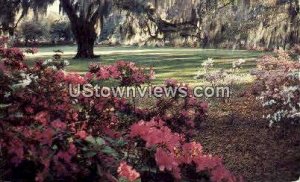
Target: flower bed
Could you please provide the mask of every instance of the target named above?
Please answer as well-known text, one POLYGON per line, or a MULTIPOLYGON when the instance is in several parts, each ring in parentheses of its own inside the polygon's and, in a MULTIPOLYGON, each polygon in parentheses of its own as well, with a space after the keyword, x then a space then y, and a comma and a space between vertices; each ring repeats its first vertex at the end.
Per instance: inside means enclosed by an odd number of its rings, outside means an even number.
MULTIPOLYGON (((158 98, 156 105, 147 109, 137 108, 127 99, 110 97, 106 98, 92 97, 88 98, 81 96, 77 98, 70 97, 68 92, 69 84, 81 84, 110 79, 116 79, 121 86, 141 86, 141 84, 149 83, 153 77, 153 71, 148 72, 133 63, 121 61, 111 66, 91 65, 91 71, 85 76, 63 72, 64 61, 55 59, 55 63, 39 61, 32 68, 26 65, 25 57, 21 50, 14 48, 0 48, 0 54, 0 102, 0 157, 3 164, 0 180, 58 181, 117 181, 121 180, 130 181, 172 181, 181 179, 189 181, 199 179, 211 181, 239 181, 223 165, 221 159, 203 153, 201 145, 192 139, 193 134, 197 131, 197 123, 204 119, 207 111, 207 104, 195 98, 158 98), (128 118, 124 123, 124 118, 128 118)), ((176 86, 176 84, 167 82, 166 87, 176 86)))

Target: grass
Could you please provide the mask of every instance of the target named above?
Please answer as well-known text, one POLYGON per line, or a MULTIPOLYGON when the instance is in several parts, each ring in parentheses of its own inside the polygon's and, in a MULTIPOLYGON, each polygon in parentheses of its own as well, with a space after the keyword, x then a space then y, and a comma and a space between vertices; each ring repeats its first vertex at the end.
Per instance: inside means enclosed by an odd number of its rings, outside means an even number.
POLYGON ((216 69, 223 68, 231 68, 232 64, 232 61, 242 58, 248 60, 246 64, 241 72, 246 73, 251 69, 255 67, 255 59, 263 54, 262 52, 250 51, 244 51, 240 50, 236 51, 220 49, 209 49, 187 48, 150 48, 128 47, 95 47, 95 54, 102 56, 100 58, 93 60, 72 60, 76 52, 76 46, 57 46, 55 47, 43 47, 39 49, 39 53, 35 55, 28 55, 29 64, 33 64, 34 60, 39 59, 48 59, 52 57, 53 51, 59 49, 64 51, 63 58, 70 60, 70 67, 69 65, 66 71, 83 73, 88 70, 88 65, 92 62, 100 62, 103 64, 111 64, 118 60, 123 60, 132 61, 142 66, 149 67, 154 66, 157 78, 154 83, 159 84, 169 78, 177 79, 177 80, 194 85, 198 84, 200 80, 194 80, 194 76, 201 66, 201 63, 208 58, 213 58, 216 62, 216 69))

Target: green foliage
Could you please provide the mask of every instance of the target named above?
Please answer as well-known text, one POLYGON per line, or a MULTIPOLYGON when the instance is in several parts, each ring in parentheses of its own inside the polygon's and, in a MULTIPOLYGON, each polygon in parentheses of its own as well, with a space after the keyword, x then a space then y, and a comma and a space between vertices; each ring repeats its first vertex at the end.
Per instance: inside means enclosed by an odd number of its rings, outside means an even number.
POLYGON ((50 32, 52 42, 55 42, 63 40, 64 41, 69 41, 73 39, 73 36, 70 24, 68 21, 59 21, 52 23, 50 26, 50 32))
POLYGON ((33 22, 27 21, 22 24, 20 28, 21 36, 24 40, 26 43, 31 42, 42 41, 40 40, 47 39, 49 36, 49 26, 45 23, 44 23, 37 21, 31 21, 33 22))
POLYGON ((16 27, 20 21, 20 20, 26 16, 30 9, 34 11, 36 15, 38 11, 39 12, 46 12, 46 7, 47 9, 48 5, 53 4, 55 0, 19 0, 15 1, 11 0, 1 0, 0 7, 1 11, 0 12, 0 33, 3 32, 8 32, 11 34, 13 34, 16 27))

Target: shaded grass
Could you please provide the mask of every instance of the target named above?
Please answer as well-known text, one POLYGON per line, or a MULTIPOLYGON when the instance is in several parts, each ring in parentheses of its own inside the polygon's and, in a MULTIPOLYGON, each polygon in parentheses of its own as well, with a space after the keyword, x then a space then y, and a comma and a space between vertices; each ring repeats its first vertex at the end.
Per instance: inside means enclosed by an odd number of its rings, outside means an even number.
MULTIPOLYGON (((95 47, 95 54, 102 56, 100 58, 92 60, 76 60, 72 59, 76 52, 76 46, 58 46, 56 47, 44 47, 39 49, 39 53, 35 55, 28 55, 29 60, 29 64, 33 64, 34 60, 39 59, 49 59, 53 54, 53 50, 59 49, 64 51, 63 58, 70 60, 70 66, 68 66, 67 71, 85 73, 88 69, 88 65, 93 62, 99 62, 103 64, 111 64, 118 60, 132 61, 142 66, 147 67, 153 66, 156 72, 157 79, 155 80, 154 84, 159 84, 168 78, 172 78, 193 85, 197 84, 200 80, 193 80, 196 73, 200 68, 202 62, 209 58, 213 58, 216 62, 215 68, 219 69, 223 68, 228 69, 232 67, 232 61, 242 58, 248 60, 252 60, 264 54, 263 52, 251 51, 237 51, 218 49, 177 48, 150 48, 128 47, 95 47)), ((255 61, 248 61, 241 72, 246 72, 255 67, 255 61)))

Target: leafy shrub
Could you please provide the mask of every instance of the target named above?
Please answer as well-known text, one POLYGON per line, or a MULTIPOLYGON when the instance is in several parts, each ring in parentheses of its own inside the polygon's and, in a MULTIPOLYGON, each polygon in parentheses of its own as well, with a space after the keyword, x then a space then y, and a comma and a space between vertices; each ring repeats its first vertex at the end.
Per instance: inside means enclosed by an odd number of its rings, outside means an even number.
POLYGON ((20 32, 21 36, 24 40, 26 44, 29 42, 35 42, 40 41, 44 39, 48 38, 49 34, 49 29, 48 25, 40 23, 41 22, 35 21, 26 21, 28 22, 24 22, 20 27, 20 32))
MULTIPOLYGON (((151 75, 145 73, 143 69, 130 62, 118 62, 111 66, 91 66, 91 71, 85 77, 64 72, 62 64, 58 60, 50 61, 38 61, 34 67, 28 67, 25 63, 25 58, 21 50, 14 48, 5 49, 1 47, 0 52, 1 61, 0 68, 0 107, 0 157, 4 165, 5 172, 3 178, 5 180, 52 181, 62 180, 67 181, 117 181, 123 179, 130 181, 141 179, 144 181, 157 180, 171 181, 175 179, 205 179, 213 181, 237 181, 222 164, 220 159, 203 154, 201 145, 188 139, 186 130, 176 130, 181 124, 176 122, 191 120, 180 116, 170 114, 165 107, 150 110, 134 107, 126 99, 113 97, 103 98, 92 97, 88 98, 81 96, 77 98, 70 97, 68 91, 69 84, 79 84, 90 83, 94 79, 104 79, 113 78, 119 80, 121 86, 139 86, 149 81, 151 75), (129 130, 121 126, 123 115, 132 116, 133 120, 129 130)), ((208 106, 202 102, 191 99, 177 109, 187 108, 196 110, 195 115, 204 116, 208 106)), ((175 86, 174 82, 167 81, 167 86, 175 86)), ((165 103, 176 105, 175 101, 165 103)), ((158 99, 159 105, 163 102, 158 99)))
POLYGON ((62 41, 72 41, 70 40, 74 37, 73 36, 70 23, 66 21, 59 21, 52 23, 50 26, 50 33, 51 39, 53 42, 62 41))
POLYGON ((299 121, 300 115, 300 77, 299 73, 300 63, 296 62, 290 57, 288 53, 282 50, 278 50, 275 56, 265 56, 259 61, 257 70, 253 71, 257 78, 255 88, 258 88, 259 94, 258 99, 262 102, 263 106, 272 110, 272 112, 267 117, 270 121, 270 125, 281 121, 288 120, 293 123, 299 121))

